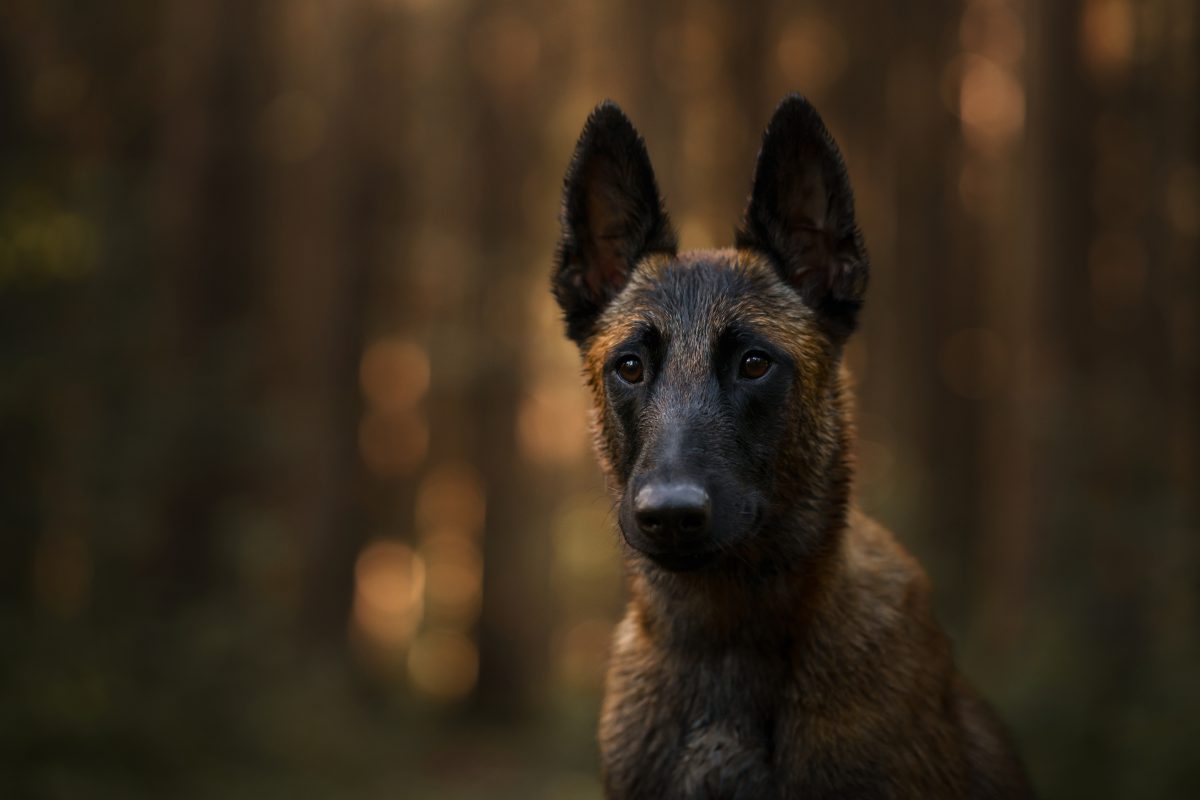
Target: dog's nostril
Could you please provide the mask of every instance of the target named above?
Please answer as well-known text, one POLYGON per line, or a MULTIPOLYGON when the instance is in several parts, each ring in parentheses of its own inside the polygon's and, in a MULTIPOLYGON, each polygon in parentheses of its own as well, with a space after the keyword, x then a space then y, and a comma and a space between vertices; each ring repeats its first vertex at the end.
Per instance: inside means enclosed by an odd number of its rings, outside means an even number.
POLYGON ((656 513, 643 513, 637 515, 639 527, 648 532, 654 532, 662 528, 662 518, 656 513))
POLYGON ((688 483, 666 484, 653 483, 645 486, 639 490, 635 498, 635 516, 639 529, 648 534, 669 533, 695 535, 701 533, 708 527, 710 501, 707 492, 700 486, 688 483))
POLYGON ((706 522, 706 517, 702 512, 694 511, 689 511, 679 514, 679 526, 682 530, 690 532, 698 531, 702 529, 706 522))

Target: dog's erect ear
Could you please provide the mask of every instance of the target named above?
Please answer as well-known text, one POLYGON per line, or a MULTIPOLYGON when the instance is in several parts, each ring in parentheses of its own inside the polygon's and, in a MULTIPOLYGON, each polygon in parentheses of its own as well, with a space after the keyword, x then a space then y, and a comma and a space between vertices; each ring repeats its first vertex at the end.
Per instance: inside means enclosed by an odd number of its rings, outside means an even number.
POLYGON ((855 220, 853 196, 841 154, 814 107, 802 97, 792 94, 780 104, 767 128, 757 163, 750 201, 737 240, 738 246, 756 249, 773 257, 782 278, 795 289, 807 305, 816 310, 833 332, 844 337, 853 330, 866 287, 869 267, 866 250, 855 220))
POLYGON ((598 106, 589 117, 578 142, 565 179, 561 237, 552 291, 563 310, 569 337, 581 345, 588 336, 599 313, 624 286, 639 259, 652 252, 675 254, 678 242, 663 206, 644 142, 623 112, 609 100, 598 106))

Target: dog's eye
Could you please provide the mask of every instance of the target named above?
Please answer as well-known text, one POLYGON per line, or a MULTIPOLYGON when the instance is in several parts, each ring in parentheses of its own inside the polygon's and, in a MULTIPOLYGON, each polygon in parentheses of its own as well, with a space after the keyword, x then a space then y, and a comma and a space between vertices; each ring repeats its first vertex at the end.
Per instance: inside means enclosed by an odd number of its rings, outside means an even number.
POLYGON ((619 361, 616 370, 619 376, 626 382, 632 384, 636 384, 641 382, 643 377, 643 366, 641 360, 635 356, 626 356, 619 361))
POLYGON ((745 355, 742 360, 740 365, 739 372, 740 377, 745 379, 754 380, 761 378, 767 373, 772 363, 766 354, 759 352, 752 352, 745 355))

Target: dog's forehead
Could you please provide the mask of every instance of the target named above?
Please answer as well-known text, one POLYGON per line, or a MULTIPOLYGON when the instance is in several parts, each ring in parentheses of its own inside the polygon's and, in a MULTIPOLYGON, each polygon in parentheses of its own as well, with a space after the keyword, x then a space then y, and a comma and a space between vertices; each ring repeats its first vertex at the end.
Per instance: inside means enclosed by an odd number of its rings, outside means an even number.
POLYGON ((732 249, 686 252, 676 256, 653 255, 638 265, 629 283, 602 316, 592 348, 606 353, 640 330, 650 326, 668 340, 681 346, 707 349, 714 339, 731 326, 757 331, 784 347, 803 347, 814 331, 815 317, 794 292, 779 279, 773 266, 762 256, 749 251, 732 249))

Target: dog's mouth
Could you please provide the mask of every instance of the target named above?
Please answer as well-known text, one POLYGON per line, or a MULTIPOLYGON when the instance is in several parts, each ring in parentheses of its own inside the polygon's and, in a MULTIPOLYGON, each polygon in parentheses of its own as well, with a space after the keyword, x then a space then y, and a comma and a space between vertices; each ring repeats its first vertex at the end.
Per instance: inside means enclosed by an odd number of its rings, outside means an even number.
POLYGON ((711 565, 718 560, 722 550, 711 536, 688 541, 668 543, 646 535, 637 529, 631 530, 623 518, 619 527, 622 537, 629 548, 644 557, 657 567, 667 571, 680 573, 698 571, 711 565))
POLYGON ((658 552, 645 549, 636 548, 644 555, 659 567, 667 571, 680 573, 697 571, 709 566, 717 560, 720 552, 716 549, 708 549, 700 551, 666 551, 658 552))

